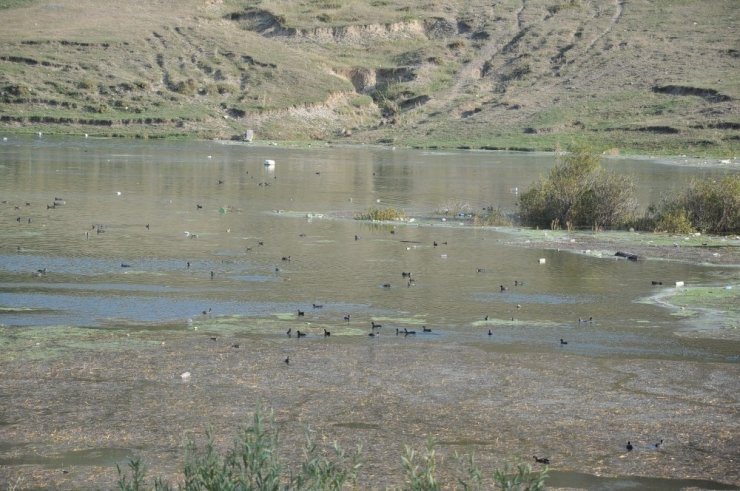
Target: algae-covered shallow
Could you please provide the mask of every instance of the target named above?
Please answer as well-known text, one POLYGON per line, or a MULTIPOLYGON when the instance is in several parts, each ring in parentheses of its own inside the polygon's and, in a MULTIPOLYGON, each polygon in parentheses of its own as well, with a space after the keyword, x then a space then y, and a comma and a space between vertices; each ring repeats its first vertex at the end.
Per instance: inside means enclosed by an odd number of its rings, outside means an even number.
MULTIPOLYGON (((59 140, 55 145, 43 138, 0 147, 5 164, 0 185, 0 361, 0 483, 30 488, 103 489, 115 487, 116 465, 135 453, 154 475, 181 479, 185 437, 201 435, 210 424, 220 445, 227 446, 237 428, 259 407, 273 409, 281 437, 280 452, 289 462, 298 462, 306 425, 319 432, 321 442, 364 447, 362 489, 386 489, 403 483, 400 459, 406 445, 421 447, 430 436, 438 441, 439 477, 447 489, 455 487, 454 453, 474 453, 485 472, 533 454, 551 458, 555 487, 624 486, 631 480, 668 486, 737 486, 737 387, 740 344, 737 335, 737 294, 740 277, 736 238, 689 237, 677 246, 651 234, 535 231, 472 226, 464 217, 444 220, 434 211, 453 198, 481 207, 496 203, 512 207, 516 193, 550 166, 552 156, 341 148, 305 149, 214 144, 59 140), (386 205, 405 210, 404 222, 369 223, 352 218, 369 207, 386 205), (618 250, 638 254, 637 262, 613 256, 618 250), (270 171, 262 163, 266 157, 277 161, 270 171), (665 446, 648 451, 650 445, 662 439, 665 446), (628 439, 639 451, 625 452, 628 439)), ((686 169, 640 161, 642 193, 667 191, 706 169, 686 169)))

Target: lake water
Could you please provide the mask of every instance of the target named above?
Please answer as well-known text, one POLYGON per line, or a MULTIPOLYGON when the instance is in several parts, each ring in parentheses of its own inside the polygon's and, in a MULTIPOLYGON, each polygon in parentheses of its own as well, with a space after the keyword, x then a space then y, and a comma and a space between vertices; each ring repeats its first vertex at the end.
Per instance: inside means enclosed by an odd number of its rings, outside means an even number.
MULTIPOLYGON (((123 333, 148 343, 181 343, 181 353, 201 358, 190 350, 209 337, 240 341, 240 347, 294 354, 296 339, 285 336, 285 330, 308 332, 306 351, 332 349, 332 358, 365 352, 371 321, 382 324, 380 339, 387 344, 409 341, 395 329, 417 331, 412 347, 402 346, 404 360, 419 357, 452 384, 474 383, 464 377, 475 362, 461 351, 524 360, 568 358, 598 371, 626 359, 691 366, 708 363, 723 376, 715 389, 726 396, 736 388, 738 343, 685 338, 674 333, 691 325, 671 311, 640 300, 660 291, 650 281, 725 286, 728 269, 661 261, 625 261, 510 246, 508 231, 470 226, 451 214, 444 218, 436 212, 461 201, 476 211, 488 205, 514 211, 517 194, 553 166, 554 156, 488 152, 429 152, 381 148, 334 147, 290 148, 209 142, 153 142, 124 140, 10 137, 0 145, 0 323, 5 367, 17 369, 26 356, 40 373, 49 362, 64 367, 83 352, 95 363, 101 353, 120 353, 120 337, 112 341, 109 333, 123 333), (402 209, 414 222, 375 224, 352 219, 372 206, 402 209), (439 365, 454 351, 461 366, 439 365), (325 348, 323 330, 331 331, 332 348, 325 348)), ((641 206, 684 188, 692 178, 723 174, 728 170, 672 166, 644 160, 607 160, 606 167, 634 175, 641 206)), ((1 436, 0 459, 7 466, 39 463, 38 452, 58 455, 59 448, 41 447, 33 455, 19 447, 30 442, 1 436)), ((335 404, 355 405, 353 382, 324 380, 313 385, 325 391, 341 389, 335 404)), ((295 394, 260 390, 263 399, 278 407, 295 404, 295 394)), ((449 395, 449 386, 437 402, 452 405, 470 400, 482 405, 486 396, 449 395)), ((600 468, 601 474, 673 477, 619 465, 615 470, 600 468)), ((738 483, 736 475, 706 475, 689 468, 675 475, 738 483)), ((331 422, 349 434, 368 423, 348 418, 331 422)), ((17 386, 4 386, 1 398, 17 402, 17 386)), ((673 385, 669 391, 694 390, 702 377, 695 374, 683 389, 673 385)), ((228 398, 229 391, 210 388, 202 397, 228 398)), ((423 378, 410 381, 424 398, 429 389, 423 378)), ((599 466, 570 464, 573 472, 593 472, 599 466)), ((20 424, 10 412, 3 419, 6 430, 20 424)), ((564 483, 574 477, 565 470, 555 477, 564 483)), ((625 482, 617 479, 607 489, 624 489, 625 482)), ((579 399, 577 391, 555 399, 579 399)), ((389 435, 379 435, 374 445, 381 446, 389 435)), ((339 359, 344 371, 352 363, 339 359)), ((173 370, 164 379, 180 378, 173 370)))

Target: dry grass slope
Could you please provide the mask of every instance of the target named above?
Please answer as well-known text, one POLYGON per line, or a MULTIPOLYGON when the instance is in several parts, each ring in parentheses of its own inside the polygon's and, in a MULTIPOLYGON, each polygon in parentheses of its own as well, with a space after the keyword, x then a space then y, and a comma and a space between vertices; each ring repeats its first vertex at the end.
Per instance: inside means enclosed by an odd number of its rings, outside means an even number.
POLYGON ((433 147, 550 149, 573 143, 587 143, 600 150, 652 153, 735 155, 740 147, 738 22, 740 16, 733 0, 698 2, 687 0, 504 0, 495 4, 478 0, 438 2, 363 0, 286 1, 184 0, 173 10, 171 2, 134 0, 121 2, 8 0, 0 3, 5 26, 0 35, 0 124, 14 130, 153 137, 175 135, 233 139, 251 127, 261 139, 347 141, 433 147))

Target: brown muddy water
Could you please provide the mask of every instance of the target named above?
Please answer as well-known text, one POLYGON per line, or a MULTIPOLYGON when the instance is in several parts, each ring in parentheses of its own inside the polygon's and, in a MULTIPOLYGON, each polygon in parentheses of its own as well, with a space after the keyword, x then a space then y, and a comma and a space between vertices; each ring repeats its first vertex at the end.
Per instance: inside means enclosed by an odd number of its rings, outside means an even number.
MULTIPOLYGON (((0 150, 0 489, 109 489, 115 487, 116 465, 139 456, 153 475, 179 480, 187 437, 201 438, 209 424, 224 447, 258 407, 272 409, 281 434, 281 453, 287 462, 299 462, 305 426, 317 432, 321 445, 363 446, 359 489, 384 489, 404 485, 401 458, 406 444, 421 449, 429 437, 437 440, 438 472, 446 490, 456 487, 455 453, 474 454, 484 472, 537 455, 551 458, 551 487, 589 489, 736 489, 740 486, 738 404, 740 346, 736 308, 717 308, 694 317, 662 305, 676 281, 712 287, 726 295, 740 287, 738 268, 646 260, 636 262, 510 245, 513 231, 469 226, 464 217, 434 213, 457 202, 514 210, 516 194, 552 166, 553 156, 479 152, 426 152, 377 148, 290 148, 233 144, 7 137, 0 150), (351 219, 372 206, 401 208, 415 220, 401 224, 374 224, 351 219), (307 332, 306 338, 287 337, 287 330, 307 332), (416 331, 415 335, 396 335, 396 329, 416 331), (371 321, 382 325, 371 338, 371 321)), ((691 178, 733 171, 624 160, 605 164, 636 176, 642 205, 682 188, 691 178)))

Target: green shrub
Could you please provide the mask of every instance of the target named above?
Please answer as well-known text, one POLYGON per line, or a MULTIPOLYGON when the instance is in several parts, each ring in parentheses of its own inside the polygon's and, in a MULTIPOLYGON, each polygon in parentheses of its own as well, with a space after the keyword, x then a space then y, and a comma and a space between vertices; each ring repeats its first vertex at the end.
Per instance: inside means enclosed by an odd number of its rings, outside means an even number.
POLYGON ((724 234, 740 232, 740 175, 727 175, 721 179, 708 179, 693 181, 686 192, 682 201, 694 228, 703 232, 724 234))
MULTIPOLYGON (((231 448, 225 454, 218 451, 211 431, 207 429, 205 446, 201 450, 192 439, 186 443, 186 462, 184 468, 184 490, 189 491, 216 490, 222 491, 237 490, 251 490, 272 491, 301 489, 322 490, 340 490, 355 483, 360 465, 361 451, 359 447, 355 453, 347 455, 336 443, 333 448, 333 459, 321 455, 311 435, 310 429, 306 429, 306 443, 304 449, 305 460, 297 470, 291 470, 279 460, 278 452, 278 434, 272 417, 267 425, 258 409, 251 425, 242 427, 231 448)), ((118 486, 121 491, 137 491, 147 489, 145 471, 138 458, 129 462, 130 478, 117 466, 119 476, 118 486)), ((153 482, 156 491, 172 489, 167 482, 158 479, 153 482)))
POLYGON ((664 213, 654 222, 654 231, 681 234, 686 234, 694 232, 694 229, 685 209, 674 209, 674 210, 664 213))
POLYGON ((548 472, 547 466, 541 472, 533 472, 531 466, 527 464, 522 463, 517 465, 515 469, 508 465, 501 469, 495 471, 494 478, 497 487, 505 491, 543 491, 545 488, 545 482, 548 472))
POLYGON ((372 104, 374 100, 370 96, 366 95, 360 95, 353 98, 350 102, 351 105, 356 108, 365 107, 372 104))
POLYGON ((405 452, 402 458, 402 463, 406 476, 406 487, 403 489, 414 491, 436 491, 440 489, 440 485, 435 477, 436 463, 434 445, 434 439, 429 439, 423 453, 419 454, 412 448, 408 446, 405 447, 405 452))
MULTIPOLYGON (((357 478, 361 463, 361 447, 348 456, 336 443, 327 457, 315 443, 311 430, 307 427, 303 462, 296 468, 291 468, 280 461, 278 454, 278 435, 272 415, 267 423, 258 409, 251 425, 242 427, 231 448, 224 453, 217 450, 211 430, 206 431, 206 444, 200 449, 191 439, 187 443, 186 462, 184 468, 184 483, 178 484, 178 489, 189 491, 216 490, 222 491, 239 490, 281 491, 296 490, 326 490, 361 489, 357 478)), ((513 468, 507 464, 503 469, 495 470, 488 482, 484 482, 484 475, 473 456, 466 456, 466 461, 456 454, 457 464, 465 467, 461 473, 459 468, 452 470, 460 487, 443 486, 436 477, 437 465, 434 439, 430 439, 421 453, 407 446, 401 460, 405 476, 403 490, 416 491, 435 491, 442 489, 488 490, 492 481, 499 489, 510 491, 542 491, 548 472, 548 467, 535 473, 529 465, 520 464, 513 468)), ((129 470, 125 473, 117 464, 118 488, 122 491, 142 491, 148 489, 167 491, 175 488, 159 478, 148 484, 145 469, 139 459, 132 459, 128 465, 129 470)))
POLYGON ((188 79, 184 81, 181 81, 174 85, 174 91, 181 94, 190 96, 195 95, 198 89, 197 82, 193 79, 188 79))
POLYGON ((85 78, 78 83, 78 87, 81 89, 89 91, 97 90, 98 88, 98 84, 96 80, 88 78, 85 78))
POLYGON ((505 212, 499 208, 493 208, 492 206, 486 208, 482 214, 475 214, 473 218, 476 225, 485 226, 512 226, 512 221, 506 212, 505 212))
POLYGON ((632 220, 637 204, 634 194, 634 182, 630 177, 617 175, 603 170, 600 165, 598 156, 584 148, 580 147, 560 157, 546 179, 542 178, 519 196, 518 203, 520 218, 525 225, 555 228, 612 228, 618 227, 632 220))
POLYGON ((729 175, 720 179, 711 178, 692 181, 686 190, 681 194, 662 199, 659 204, 652 204, 639 224, 642 229, 652 228, 656 231, 674 233, 690 233, 696 230, 706 233, 727 234, 740 233, 740 175, 729 175))
POLYGON ((24 84, 21 83, 17 84, 13 84, 6 86, 4 90, 8 93, 14 96, 22 98, 26 98, 30 96, 31 92, 29 88, 24 84))

